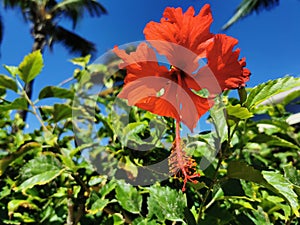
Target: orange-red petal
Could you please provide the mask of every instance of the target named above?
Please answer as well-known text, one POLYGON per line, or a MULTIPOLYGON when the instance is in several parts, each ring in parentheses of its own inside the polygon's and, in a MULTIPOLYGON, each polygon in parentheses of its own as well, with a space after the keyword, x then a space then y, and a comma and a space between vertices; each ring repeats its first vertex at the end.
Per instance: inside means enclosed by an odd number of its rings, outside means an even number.
POLYGON ((203 83, 203 87, 207 88, 210 92, 214 94, 220 94, 218 93, 214 93, 215 91, 214 85, 210 83, 213 78, 210 76, 214 76, 217 81, 221 91, 229 89, 233 89, 238 88, 245 85, 245 82, 248 81, 250 75, 250 71, 244 68, 246 64, 244 59, 238 60, 240 52, 239 48, 233 51, 234 46, 239 42, 235 38, 222 34, 218 34, 214 36, 214 40, 207 48, 207 52, 208 68, 203 68, 198 72, 198 76, 201 77, 201 82, 203 83))
POLYGON ((213 35, 210 31, 210 26, 213 20, 210 7, 207 3, 201 10, 198 15, 195 15, 194 7, 190 7, 184 14, 181 8, 175 8, 167 7, 164 12, 163 17, 159 23, 151 22, 146 25, 144 32, 146 39, 151 42, 151 45, 154 46, 159 53, 166 56, 171 64, 172 65, 177 67, 186 72, 193 72, 198 66, 197 59, 194 57, 205 57, 205 49, 210 42, 213 35), (187 48, 184 52, 183 48, 187 48), (195 65, 190 65, 194 62, 195 65), (154 42, 156 41, 163 41, 161 42, 154 42))
POLYGON ((126 68, 127 72, 127 75, 125 79, 125 84, 134 80, 138 79, 142 77, 153 76, 161 76, 166 73, 168 73, 168 69, 164 66, 160 66, 157 62, 155 51, 151 48, 145 43, 141 43, 137 48, 135 52, 131 52, 130 54, 127 54, 125 50, 122 50, 117 47, 115 47, 113 51, 115 52, 117 56, 121 58, 123 61, 123 63, 120 63, 119 67, 122 69, 126 68))

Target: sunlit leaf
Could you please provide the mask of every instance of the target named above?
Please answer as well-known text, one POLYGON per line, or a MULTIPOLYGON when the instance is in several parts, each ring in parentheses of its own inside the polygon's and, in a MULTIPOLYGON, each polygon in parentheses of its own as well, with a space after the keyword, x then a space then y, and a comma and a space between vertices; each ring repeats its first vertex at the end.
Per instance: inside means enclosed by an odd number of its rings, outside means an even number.
POLYGON ((33 203, 27 200, 20 200, 14 199, 9 202, 8 203, 8 207, 7 205, 9 215, 11 215, 16 211, 17 211, 19 207, 22 207, 32 209, 38 209, 39 207, 33 203))
POLYGON ((230 116, 232 116, 239 119, 247 119, 252 117, 254 115, 250 112, 249 112, 247 108, 243 107, 239 104, 233 106, 232 105, 226 106, 227 114, 230 116))
POLYGON ((298 218, 300 216, 299 211, 299 204, 298 197, 294 191, 293 192, 293 187, 292 183, 290 183, 288 179, 286 179, 283 175, 276 172, 270 171, 263 171, 262 174, 265 180, 277 190, 280 194, 284 196, 287 201, 290 205, 293 211, 298 218))
POLYGON ((44 65, 43 62, 42 54, 41 54, 40 50, 38 50, 31 53, 24 57, 23 61, 20 64, 18 70, 19 68, 19 75, 22 80, 26 83, 30 82, 32 80, 41 72, 44 65))
POLYGON ((107 205, 108 203, 109 205, 109 200, 107 199, 100 199, 100 198, 94 202, 91 207, 92 208, 88 210, 88 213, 91 214, 95 214, 102 211, 107 205))
POLYGON ((149 189, 150 195, 148 198, 148 208, 149 212, 148 217, 150 218, 155 217, 160 221, 170 220, 173 221, 183 221, 185 208, 187 206, 186 197, 181 191, 178 191, 169 187, 162 187, 155 185, 156 186, 151 186, 149 189))
POLYGON ((118 184, 116 188, 116 197, 121 206, 126 210, 132 213, 138 213, 141 211, 142 203, 142 195, 140 195, 136 188, 135 188, 129 184, 128 184, 123 181, 118 181, 118 184))
POLYGON ((0 73, 0 88, 7 88, 12 90, 16 92, 17 92, 18 88, 17 89, 17 85, 15 81, 15 80, 5 75, 1 75, 0 73))
POLYGON ((270 80, 255 87, 251 90, 249 94, 245 103, 245 104, 250 111, 254 107, 273 96, 280 93, 293 88, 297 86, 300 86, 300 78, 296 78, 289 76, 285 76, 287 77, 277 79, 275 80, 270 80))
POLYGON ((14 78, 19 72, 19 71, 18 67, 14 66, 3 65, 3 66, 14 78))
POLYGON ((85 68, 89 62, 91 57, 91 55, 86 55, 88 56, 82 57, 74 58, 70 60, 74 65, 78 65, 82 67, 83 68, 85 68))
POLYGON ((24 191, 31 188, 36 185, 43 185, 50 182, 51 181, 60 175, 64 170, 57 159, 50 155, 42 155, 40 156, 35 158, 31 160, 21 169, 21 173, 23 177, 25 180, 18 186, 16 188, 17 191, 21 190, 24 191))

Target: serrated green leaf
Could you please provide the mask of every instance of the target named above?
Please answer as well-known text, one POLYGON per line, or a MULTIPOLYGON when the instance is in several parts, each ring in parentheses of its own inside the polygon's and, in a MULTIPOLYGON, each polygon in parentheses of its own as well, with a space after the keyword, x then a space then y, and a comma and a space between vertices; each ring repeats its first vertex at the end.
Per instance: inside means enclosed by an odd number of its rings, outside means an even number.
POLYGON ((251 111, 251 109, 259 104, 264 101, 275 95, 290 89, 297 86, 300 86, 300 79, 289 76, 285 77, 274 80, 270 80, 255 87, 251 90, 249 94, 245 103, 246 107, 251 111))
POLYGON ((186 199, 185 195, 180 191, 178 191, 169 187, 161 187, 156 185, 149 188, 150 195, 148 198, 148 211, 149 209, 148 217, 151 218, 154 216, 157 217, 158 220, 162 222, 166 220, 177 221, 183 221, 184 215, 184 211, 187 206, 186 199))
POLYGON ((36 77, 41 71, 43 67, 43 59, 40 50, 38 50, 31 53, 24 57, 23 61, 20 64, 18 70, 19 68, 19 75, 22 80, 26 83, 28 83, 36 77))
POLYGON ((292 183, 290 183, 288 179, 283 176, 283 175, 276 172, 270 171, 263 171, 262 174, 265 180, 272 186, 284 197, 291 207, 293 211, 297 217, 300 217, 299 210, 299 203, 297 194, 294 192, 292 183))
POLYGON ((252 117, 253 115, 247 108, 243 107, 239 104, 233 106, 232 105, 226 106, 226 109, 229 116, 232 116, 239 119, 247 119, 252 117))
POLYGON ((116 198, 122 207, 129 212, 137 214, 140 213, 142 204, 142 195, 140 195, 136 188, 135 188, 129 184, 128 184, 123 181, 118 181, 116 189, 116 198))
POLYGON ((19 72, 19 71, 18 67, 14 66, 10 66, 4 65, 3 66, 14 78, 19 72))
POLYGON ((70 90, 53 86, 47 86, 40 91, 39 95, 39 99, 49 98, 52 97, 64 99, 73 99, 74 97, 74 93, 70 90))
POLYGON ((17 85, 15 81, 15 80, 5 75, 0 75, 0 88, 7 88, 12 90, 16 92, 17 92, 18 88, 17 89, 17 85))
POLYGON ((51 171, 47 171, 34 176, 30 178, 25 181, 19 186, 15 189, 18 191, 20 190, 24 191, 27 189, 29 189, 36 185, 43 185, 48 183, 60 175, 63 171, 64 170, 55 170, 51 171))
POLYGON ((31 160, 26 164, 22 167, 21 171, 22 177, 24 181, 18 186, 16 188, 17 191, 21 190, 24 191, 31 188, 36 185, 43 185, 50 182, 51 181, 60 175, 64 170, 61 166, 59 162, 54 156, 50 155, 42 155, 38 157, 31 160))
POLYGON ((0 109, 1 111, 14 110, 26 110, 27 108, 27 102, 25 98, 16 98, 14 101, 8 104, 0 105, 0 109))

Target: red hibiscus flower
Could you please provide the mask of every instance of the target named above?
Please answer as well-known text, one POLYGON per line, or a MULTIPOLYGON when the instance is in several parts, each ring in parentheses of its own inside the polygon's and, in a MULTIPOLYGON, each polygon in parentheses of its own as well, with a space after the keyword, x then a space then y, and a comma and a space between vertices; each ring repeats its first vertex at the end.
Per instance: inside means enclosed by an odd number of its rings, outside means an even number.
POLYGON ((200 97, 194 93, 189 86, 188 83, 197 87, 196 80, 191 79, 188 74, 174 67, 169 70, 164 66, 160 66, 157 61, 154 50, 145 43, 143 43, 138 46, 136 51, 131 53, 128 55, 124 50, 120 50, 116 47, 114 50, 117 55, 125 61, 119 67, 127 69, 127 75, 125 81, 125 85, 120 93, 118 97, 123 98, 128 100, 128 104, 137 106, 142 109, 152 112, 158 115, 171 117, 184 123, 192 130, 196 126, 199 119, 211 106, 211 101, 205 98, 200 97))
POLYGON ((193 179, 199 176, 195 169, 196 163, 189 157, 185 153, 180 140, 180 122, 183 122, 191 130, 195 128, 200 117, 210 109, 213 104, 213 97, 228 89, 232 89, 243 87, 248 80, 251 72, 246 67, 245 58, 239 60, 240 49, 232 50, 238 42, 238 40, 220 33, 215 35, 210 32, 210 26, 213 21, 209 5, 205 5, 197 16, 192 6, 184 14, 181 8, 166 8, 164 12, 163 17, 159 23, 151 22, 146 25, 144 32, 146 39, 148 43, 143 43, 138 46, 135 52, 128 53, 115 47, 114 51, 124 62, 120 64, 120 68, 126 69, 127 73, 124 86, 118 97, 128 100, 128 105, 134 105, 140 108, 161 116, 173 117, 176 121, 176 138, 170 158, 170 170, 174 173, 180 174, 184 178, 184 182, 183 191, 187 180, 194 181, 193 179), (168 68, 162 65, 157 61, 156 52, 166 57, 171 66, 168 68), (203 98, 196 93, 204 88, 210 92, 209 98, 203 98), (205 57, 207 62, 205 65, 200 65, 199 60, 205 57))

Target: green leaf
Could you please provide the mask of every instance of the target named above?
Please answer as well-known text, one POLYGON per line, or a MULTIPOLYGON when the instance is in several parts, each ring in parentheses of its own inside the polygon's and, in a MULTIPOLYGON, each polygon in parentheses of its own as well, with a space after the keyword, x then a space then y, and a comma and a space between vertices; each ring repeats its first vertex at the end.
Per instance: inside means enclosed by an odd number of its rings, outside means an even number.
POLYGON ((82 67, 83 68, 85 68, 88 63, 89 63, 91 56, 92 55, 88 55, 84 57, 80 57, 69 60, 75 65, 78 65, 82 67))
POLYGON ((126 171, 128 175, 129 176, 133 178, 136 178, 138 175, 138 167, 131 161, 129 156, 124 156, 119 160, 118 167, 126 171))
POLYGON ((154 220, 150 220, 147 218, 143 219, 140 217, 136 219, 132 222, 132 225, 157 225, 157 224, 154 220))
POLYGON ((116 189, 116 198, 122 207, 129 212, 137 214, 140 213, 142 205, 142 195, 140 195, 136 188, 135 188, 129 184, 128 184, 123 181, 118 181, 116 189))
POLYGON ((40 91, 39 95, 39 99, 49 98, 52 97, 64 99, 73 99, 74 97, 74 92, 70 90, 53 86, 47 86, 40 91))
POLYGON ((285 177, 289 179, 290 182, 296 185, 300 186, 300 173, 291 163, 287 165, 283 166, 284 172, 285 177))
POLYGON ((246 87, 242 87, 238 89, 239 99, 240 97, 240 103, 242 104, 246 101, 247 97, 247 92, 245 88, 246 87))
POLYGON ((3 66, 14 78, 19 72, 19 71, 18 67, 14 66, 10 66, 4 65, 3 66))
POLYGON ((18 191, 20 190, 24 191, 31 188, 36 185, 43 185, 50 182, 51 181, 60 175, 64 170, 61 166, 59 162, 54 156, 50 155, 42 155, 38 157, 31 160, 21 169, 20 174, 22 174, 22 177, 24 180, 20 185, 16 187, 17 192, 18 191))
POLYGON ((265 180, 271 185, 284 197, 291 207, 294 213, 297 217, 300 217, 299 210, 299 203, 297 195, 293 190, 293 186, 292 183, 290 183, 288 179, 283 176, 283 175, 276 172, 270 171, 263 171, 262 174, 265 180))
POLYGON ((0 75, 0 88, 7 88, 12 90, 16 92, 17 92, 18 88, 17 89, 17 85, 15 81, 15 80, 5 75, 0 75))
POLYGON ((109 200, 107 199, 99 199, 101 198, 98 199, 92 204, 91 209, 88 210, 88 213, 91 214, 95 214, 99 212, 103 212, 101 211, 109 204, 109 200))
POLYGON ((38 50, 31 53, 24 57, 23 61, 20 64, 18 70, 19 68, 19 75, 22 80, 26 83, 28 83, 36 77, 41 71, 43 67, 43 59, 40 50, 38 50))
POLYGON ((250 213, 247 214, 249 218, 253 221, 255 225, 263 225, 261 224, 268 225, 272 225, 270 221, 267 213, 263 211, 263 209, 259 206, 258 205, 258 210, 252 210, 253 216, 250 215, 250 213))
POLYGON ((27 102, 25 98, 16 98, 14 101, 8 104, 6 104, 0 105, 0 109, 1 111, 14 110, 26 110, 27 108, 27 102))
POLYGON ((102 187, 99 192, 102 198, 103 198, 116 188, 117 184, 115 181, 116 180, 111 180, 110 182, 102 186, 102 187))
POLYGON ((270 80, 255 87, 251 90, 245 103, 245 104, 250 111, 256 106, 266 100, 275 95, 290 89, 297 86, 300 86, 300 79, 289 76, 285 77, 274 80, 270 80))
POLYGON ((8 213, 10 216, 16 211, 17 211, 18 208, 21 207, 32 209, 38 209, 38 206, 27 200, 20 200, 14 199, 10 201, 9 201, 7 206, 8 212, 8 213))
POLYGON ((212 122, 214 124, 217 135, 217 139, 218 139, 220 143, 228 139, 228 134, 227 123, 225 115, 225 108, 220 99, 215 103, 215 105, 209 110, 212 122))
POLYGON ((300 97, 300 90, 295 90, 297 91, 294 91, 290 93, 286 96, 285 97, 281 103, 281 104, 286 105, 288 104, 295 99, 300 97))
POLYGON ((121 137, 121 141, 124 146, 127 146, 129 140, 134 141, 138 143, 143 143, 141 139, 138 134, 146 130, 148 125, 146 122, 132 122, 134 123, 129 123, 123 130, 123 134, 121 137))
POLYGON ((54 108, 53 115, 54 122, 58 122, 58 121, 72 117, 72 110, 71 106, 70 106, 66 104, 54 104, 54 108))
POLYGON ((266 143, 270 146, 277 146, 289 148, 298 150, 300 149, 299 146, 298 146, 291 142, 287 140, 274 135, 260 134, 251 139, 251 142, 262 143, 266 143))
POLYGON ((183 221, 185 209, 187 207, 186 198, 184 194, 180 191, 175 190, 170 188, 171 187, 161 187, 156 185, 149 188, 150 195, 148 198, 148 211, 149 209, 148 217, 150 218, 154 216, 156 216, 159 221, 171 220, 172 221, 183 221))
POLYGON ((233 106, 232 105, 226 106, 227 114, 230 116, 232 116, 239 119, 247 119, 252 117, 254 115, 250 112, 249 112, 247 108, 243 107, 239 104, 233 106))
POLYGON ((39 143, 35 142, 31 142, 21 145, 17 150, 17 151, 10 154, 0 159, 0 176, 4 173, 6 169, 12 162, 26 153, 30 150, 38 148, 42 147, 41 146, 39 143))
POLYGON ((228 165, 227 174, 229 178, 241 179, 257 183, 265 186, 266 184, 268 187, 268 183, 265 180, 263 176, 260 171, 255 169, 251 166, 245 163, 246 162, 236 161, 230 161, 228 165))
POLYGON ((197 225, 195 218, 191 211, 187 208, 184 209, 185 220, 186 220, 188 225, 197 225))

